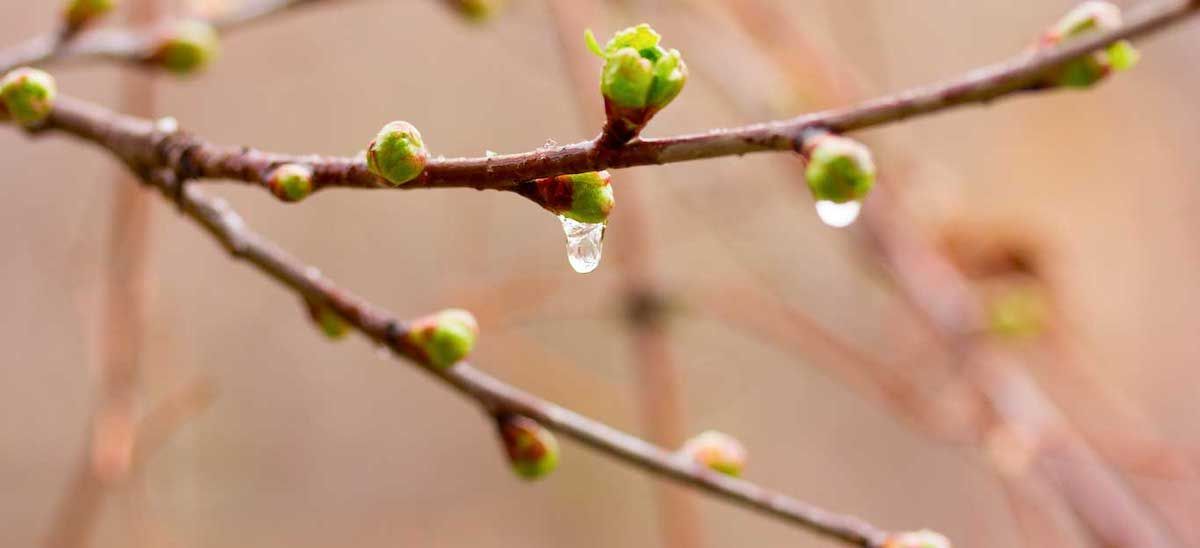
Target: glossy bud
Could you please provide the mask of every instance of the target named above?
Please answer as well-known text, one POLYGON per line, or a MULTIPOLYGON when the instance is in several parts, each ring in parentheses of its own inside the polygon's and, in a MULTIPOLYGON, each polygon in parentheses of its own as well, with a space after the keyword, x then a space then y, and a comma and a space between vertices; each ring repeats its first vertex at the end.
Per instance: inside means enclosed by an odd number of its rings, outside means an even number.
MULTIPOLYGON (((1098 52, 1067 64, 1053 78, 1053 83, 1063 86, 1081 88, 1090 86, 1102 80, 1114 71, 1128 70, 1138 62, 1140 55, 1130 42, 1121 40, 1098 52)), ((1051 47, 1078 37, 1119 28, 1122 24, 1121 8, 1109 2, 1093 0, 1080 4, 1069 12, 1044 34, 1038 44, 1042 48, 1051 47)))
POLYGON ((816 200, 833 202, 838 204, 862 200, 874 186, 876 170, 870 150, 864 145, 852 139, 830 134, 822 134, 810 140, 805 144, 805 154, 807 161, 805 173, 807 182, 816 200))
POLYGON ((493 17, 503 4, 503 0, 449 0, 452 7, 459 13, 468 20, 472 22, 483 22, 493 17))
POLYGON ((268 185, 272 193, 281 200, 288 202, 296 202, 302 200, 311 194, 313 189, 312 176, 312 168, 299 164, 284 164, 273 170, 268 178, 268 185))
POLYGON ((519 186, 517 190, 536 202, 547 210, 582 223, 605 223, 615 204, 610 175, 607 171, 600 171, 538 179, 519 186))
POLYGON ((219 38, 216 30, 208 23, 197 20, 182 20, 175 23, 162 37, 152 59, 171 72, 182 75, 201 71, 219 55, 219 38))
POLYGON ((559 458, 559 446, 553 434, 539 423, 529 418, 513 414, 501 414, 497 419, 497 428, 509 461, 517 475, 528 480, 540 479, 556 469, 559 458))
POLYGON ((702 433, 686 442, 680 451, 683 455, 715 471, 735 477, 740 476, 745 467, 747 459, 747 452, 739 441, 729 435, 716 431, 709 430, 702 433))
POLYGON ((470 354, 473 349, 479 333, 478 323, 469 311, 458 309, 448 309, 414 322, 406 335, 407 342, 420 353, 427 363, 437 369, 442 369, 452 366, 470 354))
POLYGON ((351 328, 350 324, 335 311, 327 305, 319 304, 310 300, 306 300, 306 305, 310 318, 319 329, 329 338, 333 340, 338 340, 342 339, 349 333, 351 328))
POLYGON ((634 137, 656 113, 670 103, 682 90, 687 81, 688 70, 678 51, 664 49, 659 44, 661 37, 647 23, 619 31, 602 49, 590 31, 586 35, 588 47, 605 61, 601 76, 601 91, 605 99, 606 112, 612 132, 618 133, 623 141, 634 137))
POLYGON ((54 78, 49 73, 33 68, 23 67, 11 71, 0 80, 0 99, 8 116, 22 126, 33 127, 42 123, 49 115, 53 109, 57 88, 54 78))
POLYGON ((428 159, 428 153, 418 130, 409 123, 402 121, 393 121, 384 126, 368 146, 367 155, 368 168, 377 175, 385 179, 394 186, 400 186, 418 177, 423 171, 428 159))
POLYGON ((68 29, 79 29, 97 20, 112 11, 118 3, 114 0, 69 0, 64 10, 64 20, 68 29))

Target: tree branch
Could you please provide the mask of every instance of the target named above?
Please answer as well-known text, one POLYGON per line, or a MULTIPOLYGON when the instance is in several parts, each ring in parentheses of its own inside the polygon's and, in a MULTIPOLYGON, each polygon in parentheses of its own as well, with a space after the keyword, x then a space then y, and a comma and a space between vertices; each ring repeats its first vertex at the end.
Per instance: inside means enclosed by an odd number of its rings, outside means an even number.
MULTIPOLYGON (((0 51, 0 75, 21 66, 101 60, 145 65, 154 52, 155 30, 151 25, 125 28, 106 28, 84 31, 67 35, 61 30, 34 37, 18 45, 0 51)), ((251 2, 235 10, 211 17, 209 21, 220 33, 226 33, 273 15, 292 9, 329 0, 260 0, 251 2)))
MULTIPOLYGON (((1046 76, 1067 63, 1115 41, 1153 33, 1184 19, 1200 8, 1200 0, 1184 2, 1159 2, 1131 12, 1122 28, 1069 42, 1053 49, 1023 54, 1006 62, 974 70, 959 78, 874 99, 849 108, 819 112, 789 119, 664 138, 636 139, 617 149, 598 146, 595 140, 513 154, 471 158, 433 158, 419 177, 397 188, 462 187, 480 189, 517 190, 522 182, 552 176, 643 165, 663 164, 767 151, 797 151, 805 133, 820 129, 841 133, 868 128, 970 104, 986 103, 1015 93, 1044 90, 1046 76)), ((164 167, 184 178, 226 179, 266 186, 265 178, 272 168, 285 162, 312 166, 314 187, 394 188, 368 170, 365 159, 284 154, 214 144, 186 133, 157 133, 151 121, 118 114, 82 101, 60 96, 45 128, 57 129, 91 141, 143 167, 164 167)))
POLYGON ((408 325, 367 301, 340 288, 314 268, 304 265, 277 246, 249 229, 243 220, 223 200, 210 198, 194 187, 178 188, 178 182, 170 170, 159 170, 146 173, 146 179, 166 195, 174 197, 178 191, 181 210, 210 233, 235 257, 246 261, 304 298, 329 307, 371 339, 421 367, 460 392, 478 401, 488 413, 507 412, 521 414, 603 453, 656 475, 670 479, 751 509, 855 545, 880 548, 887 537, 886 532, 858 518, 834 513, 764 488, 748 481, 723 475, 645 441, 511 386, 464 362, 446 370, 437 370, 424 359, 423 353, 407 342, 408 325))

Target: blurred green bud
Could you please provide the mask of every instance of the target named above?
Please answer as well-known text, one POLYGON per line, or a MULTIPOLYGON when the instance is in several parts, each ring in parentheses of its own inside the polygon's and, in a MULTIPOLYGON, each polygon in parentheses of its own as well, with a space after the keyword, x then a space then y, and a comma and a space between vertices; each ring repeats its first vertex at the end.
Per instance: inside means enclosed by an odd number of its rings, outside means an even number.
POLYGON ((23 67, 10 71, 0 82, 0 98, 3 102, 7 115, 21 125, 27 127, 33 127, 43 122, 52 111, 57 91, 55 80, 50 74, 38 69, 23 67))
POLYGON ((312 169, 306 165, 296 164, 284 164, 274 169, 268 177, 268 185, 272 193, 281 200, 288 202, 297 202, 309 196, 313 191, 312 169))
POLYGON ((816 200, 843 203, 862 200, 874 186, 876 170, 870 151, 866 146, 852 139, 830 134, 822 134, 806 142, 804 147, 807 164, 805 173, 807 182, 816 200))
POLYGON ((527 417, 507 413, 497 416, 497 428, 507 456, 517 475, 528 480, 540 479, 556 469, 559 458, 559 446, 553 434, 539 423, 527 417))
POLYGON ((310 300, 306 300, 306 304, 309 315, 316 326, 329 338, 333 340, 339 340, 345 337, 349 333, 351 328, 350 324, 335 311, 327 305, 317 303, 310 300))
POLYGON ((950 541, 944 536, 936 532, 929 530, 921 530, 919 531, 898 533, 894 534, 885 541, 884 548, 952 548, 950 541))
POLYGON ((620 123, 630 139, 660 110, 672 101, 682 90, 687 80, 688 72, 679 52, 673 49, 668 50, 659 46, 660 36, 646 23, 617 32, 604 48, 600 47, 593 34, 589 30, 585 35, 589 49, 605 60, 601 76, 601 91, 605 99, 606 110, 610 123, 620 123))
POLYGON ((407 341, 423 355, 428 364, 438 369, 450 367, 463 359, 471 353, 479 333, 478 323, 469 311, 458 309, 448 309, 416 321, 406 335, 407 341))
POLYGON ((503 0, 449 0, 452 7, 463 16, 471 22, 482 22, 491 18, 504 4, 503 0))
POLYGON ((1044 294, 1034 287, 1012 287, 993 297, 988 303, 988 318, 991 332, 999 336, 1014 339, 1025 339, 1039 336, 1047 326, 1048 312, 1044 294))
POLYGON ((219 37, 217 31, 209 23, 198 20, 182 20, 177 22, 162 36, 152 59, 171 72, 182 75, 196 72, 203 69, 219 55, 219 37))
MULTIPOLYGON (((1121 40, 1100 51, 1072 62, 1063 67, 1053 78, 1054 83, 1063 86, 1081 88, 1088 87, 1102 80, 1114 70, 1119 71, 1130 69, 1138 62, 1140 55, 1130 42, 1121 40)), ((1039 43, 1039 47, 1051 47, 1078 37, 1119 28, 1122 24, 1121 8, 1109 2, 1093 0, 1077 5, 1045 33, 1039 43)))
POLYGON ((610 175, 607 171, 600 171, 538 179, 519 186, 517 191, 533 200, 547 210, 582 223, 598 224, 606 222, 615 204, 610 175))
POLYGON ((79 29, 102 17, 114 9, 117 4, 116 0, 69 0, 64 10, 64 19, 68 29, 79 29))
POLYGON ((735 477, 740 476, 745 467, 747 459, 746 451, 739 441, 729 435, 716 431, 709 430, 702 433, 686 442, 679 452, 698 463, 718 472, 735 477))
POLYGON ((368 146, 367 155, 368 167, 372 172, 388 181, 394 186, 400 186, 416 178, 423 172, 428 158, 428 154, 419 132, 415 127, 405 121, 393 121, 384 126, 368 146))

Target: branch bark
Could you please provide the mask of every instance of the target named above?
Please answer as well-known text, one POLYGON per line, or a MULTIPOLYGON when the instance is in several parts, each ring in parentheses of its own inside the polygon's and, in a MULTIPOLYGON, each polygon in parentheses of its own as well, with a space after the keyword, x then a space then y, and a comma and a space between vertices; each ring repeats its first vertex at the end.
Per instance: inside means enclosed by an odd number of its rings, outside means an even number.
POLYGON ((366 336, 419 366, 461 393, 475 400, 490 414, 508 412, 527 416, 560 433, 605 454, 658 476, 672 480, 753 510, 854 545, 879 548, 888 536, 886 532, 857 517, 834 513, 785 495, 774 492, 748 481, 719 474, 667 450, 509 385, 464 362, 444 371, 434 369, 406 339, 409 326, 386 311, 339 287, 314 268, 303 264, 274 244, 248 228, 245 222, 223 200, 206 197, 200 190, 189 186, 181 188, 170 170, 159 170, 145 173, 145 179, 168 197, 178 197, 182 212, 197 222, 236 258, 248 262, 276 281, 304 297, 330 307, 366 336))
POLYGON ((602 147, 594 140, 514 154, 472 158, 433 158, 419 177, 399 187, 393 187, 369 171, 364 158, 284 154, 216 144, 186 133, 160 133, 149 120, 117 114, 92 104, 61 96, 46 126, 93 142, 143 166, 170 169, 177 177, 225 179, 267 187, 266 178, 272 168, 287 162, 312 166, 314 188, 339 187, 405 189, 440 187, 511 190, 521 183, 533 179, 614 168, 664 164, 760 152, 798 150, 804 134, 821 129, 838 133, 870 128, 970 104, 988 103, 1011 94, 1048 90, 1043 84, 1047 75, 1071 61, 1118 40, 1134 38, 1159 31, 1192 15, 1200 6, 1200 0, 1184 2, 1157 2, 1131 11, 1122 27, 1048 50, 1023 54, 1002 63, 974 70, 958 78, 889 95, 846 108, 813 113, 789 119, 664 138, 636 139, 619 148, 602 147))

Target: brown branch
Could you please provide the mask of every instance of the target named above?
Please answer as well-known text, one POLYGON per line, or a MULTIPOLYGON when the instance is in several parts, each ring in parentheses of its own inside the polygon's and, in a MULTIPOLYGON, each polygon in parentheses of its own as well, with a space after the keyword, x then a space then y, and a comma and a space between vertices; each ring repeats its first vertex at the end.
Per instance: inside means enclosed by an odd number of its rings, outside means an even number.
POLYGON ((460 392, 478 401, 488 413, 509 412, 527 416, 598 451, 659 476, 678 482, 751 509, 855 545, 879 548, 887 537, 886 532, 856 517, 836 514, 787 496, 773 492, 748 481, 723 475, 657 446, 511 386, 463 362, 445 371, 436 370, 407 339, 408 325, 367 301, 340 288, 314 268, 304 265, 275 245, 249 229, 243 220, 223 200, 209 198, 193 187, 181 188, 170 170, 161 170, 145 173, 145 179, 167 196, 176 197, 183 212, 197 222, 236 258, 246 261, 304 298, 330 307, 366 336, 421 367, 460 392))
MULTIPOLYGON (((0 51, 0 75, 20 66, 105 61, 146 65, 155 51, 156 29, 148 25, 124 28, 105 28, 68 33, 61 30, 34 37, 20 44, 0 51)), ((324 0, 258 0, 228 12, 214 16, 208 19, 219 32, 224 33, 235 30, 262 19, 288 10, 313 4, 324 0)))
MULTIPOLYGON (((665 138, 637 139, 617 149, 602 147, 594 140, 514 154, 472 158, 431 158, 421 176, 397 188, 460 187, 482 189, 512 190, 522 182, 545 177, 614 168, 671 163, 767 151, 795 151, 804 134, 816 129, 843 132, 868 128, 970 104, 985 103, 1016 93, 1049 89, 1043 85, 1047 75, 1075 59, 1115 41, 1151 34, 1182 20, 1200 8, 1200 0, 1184 2, 1157 2, 1132 11, 1121 28, 1072 41, 1052 49, 1023 54, 1009 61, 974 70, 961 77, 938 84, 907 90, 847 108, 813 113, 790 119, 665 138)), ((393 188, 368 170, 364 158, 306 156, 265 152, 247 148, 217 145, 185 133, 166 134, 154 131, 151 121, 116 114, 85 102, 61 96, 46 126, 61 130, 94 142, 144 167, 166 167, 180 177, 226 179, 266 186, 265 177, 272 167, 286 162, 312 165, 314 187, 393 188)))

